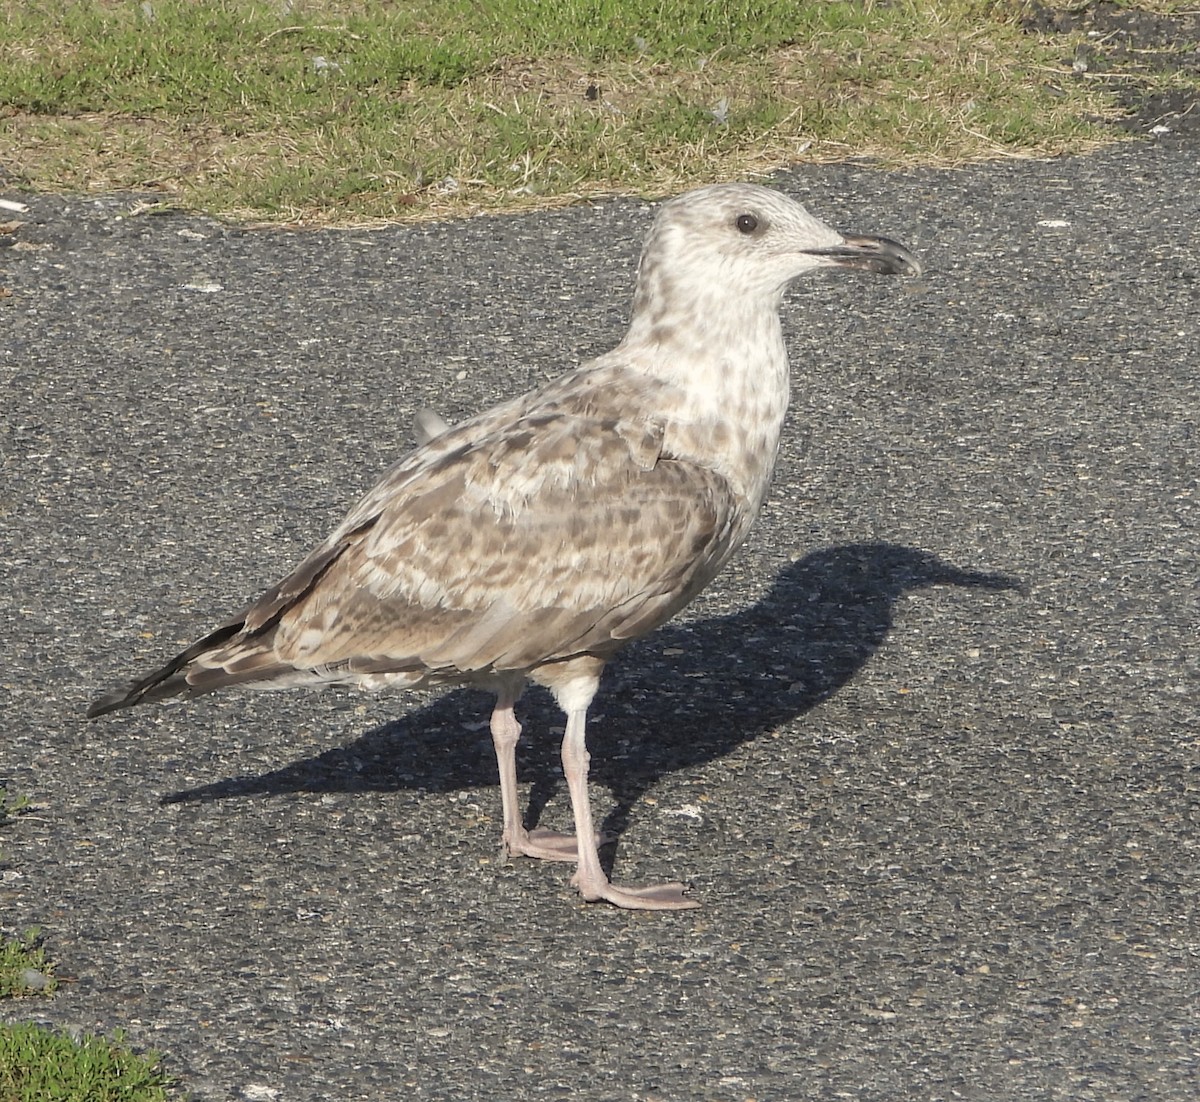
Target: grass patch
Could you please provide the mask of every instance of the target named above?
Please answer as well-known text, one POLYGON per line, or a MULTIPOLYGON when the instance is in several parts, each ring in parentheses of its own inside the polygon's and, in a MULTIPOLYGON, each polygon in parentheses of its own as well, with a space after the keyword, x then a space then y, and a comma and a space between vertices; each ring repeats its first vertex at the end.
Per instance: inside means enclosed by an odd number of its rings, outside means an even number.
MULTIPOLYGON (((0 998, 52 994, 56 987, 53 965, 46 957, 39 930, 31 927, 15 937, 0 936, 0 998)), ((28 797, 10 797, 5 788, 0 788, 0 829, 30 807, 28 797)))
POLYGON ((31 927, 15 938, 0 937, 0 998, 31 995, 51 995, 56 987, 52 965, 47 959, 41 942, 40 931, 31 927))
MULTIPOLYGON (((0 1024, 0 1102, 166 1102, 170 1080, 161 1069, 157 1053, 138 1055, 126 1047, 120 1034, 114 1040, 85 1034, 77 1039, 30 1022, 0 1024)), ((16 937, 0 937, 0 998, 53 995, 57 987, 53 964, 46 958, 39 931, 31 927, 16 937)), ((11 797, 0 787, 0 828, 30 806, 27 797, 11 797)))
POLYGON ((180 205, 251 220, 355 221, 427 217, 554 203, 612 191, 661 194, 712 179, 754 175, 802 160, 868 156, 891 162, 957 163, 1000 154, 1045 154, 1084 148, 1101 140, 1092 118, 1110 109, 1103 91, 1073 75, 1061 45, 1021 30, 1019 0, 810 0, 484 0, 420 0, 402 5, 300 0, 285 4, 233 0, 136 3, 0 0, 0 167, 17 187, 81 192, 152 188, 180 205))
MULTIPOLYGON (((4 827, 17 816, 29 810, 30 802, 27 796, 11 797, 5 788, 0 787, 0 828, 4 827)), ((0 848, 0 863, 4 860, 4 852, 0 848)))
POLYGON ((0 787, 0 827, 4 826, 13 818, 28 809, 30 802, 27 796, 20 796, 14 797, 10 796, 5 788, 0 787))
POLYGON ((127 1049, 119 1036, 114 1040, 88 1035, 76 1039, 44 1029, 32 1023, 0 1026, 0 1102, 166 1102, 169 1080, 161 1070, 156 1054, 138 1055, 127 1049))

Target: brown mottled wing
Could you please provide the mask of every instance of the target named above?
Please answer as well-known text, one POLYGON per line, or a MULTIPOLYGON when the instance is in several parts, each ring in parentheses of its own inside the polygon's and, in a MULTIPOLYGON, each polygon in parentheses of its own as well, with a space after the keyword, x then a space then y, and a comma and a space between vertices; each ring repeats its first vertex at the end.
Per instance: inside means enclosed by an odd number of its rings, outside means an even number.
POLYGON ((196 658, 186 678, 199 689, 208 678, 269 679, 282 667, 340 674, 421 671, 444 674, 522 668, 587 650, 603 653, 652 629, 688 602, 724 563, 738 530, 738 505, 725 481, 714 472, 658 456, 662 430, 652 422, 605 418, 544 408, 506 423, 455 428, 415 465, 403 462, 354 510, 334 536, 245 614, 245 633, 196 658))

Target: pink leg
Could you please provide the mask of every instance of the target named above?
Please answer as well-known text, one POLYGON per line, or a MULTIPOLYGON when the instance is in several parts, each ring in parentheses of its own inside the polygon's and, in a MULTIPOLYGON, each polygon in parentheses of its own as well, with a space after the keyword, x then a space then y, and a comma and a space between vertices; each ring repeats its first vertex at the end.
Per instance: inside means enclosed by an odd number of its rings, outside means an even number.
POLYGON ((514 708, 523 684, 514 688, 507 687, 499 692, 490 725, 499 773, 503 818, 503 847, 509 855, 560 861, 575 861, 578 856, 575 836, 540 829, 529 832, 524 826, 519 805, 515 751, 522 729, 515 717, 514 708))
POLYGON ((684 887, 680 882, 638 887, 614 885, 601 868, 593 827, 587 785, 590 756, 586 748, 586 704, 568 712, 567 724, 562 747, 562 761, 571 797, 578 842, 578 868, 572 882, 587 901, 605 900, 620 907, 635 909, 670 910, 699 907, 699 903, 683 895, 684 887))

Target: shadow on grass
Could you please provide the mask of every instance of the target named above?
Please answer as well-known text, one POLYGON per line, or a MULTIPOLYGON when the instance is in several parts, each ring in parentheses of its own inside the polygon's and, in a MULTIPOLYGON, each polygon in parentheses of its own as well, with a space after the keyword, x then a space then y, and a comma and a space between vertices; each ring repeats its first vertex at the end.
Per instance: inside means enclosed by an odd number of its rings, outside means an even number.
MULTIPOLYGON (((670 624, 622 652, 609 666, 588 722, 593 782, 611 790, 617 802, 602 826, 607 833, 620 835, 638 799, 666 773, 710 761, 810 710, 848 682, 886 640, 896 601, 908 591, 936 585, 995 590, 1020 589, 1019 581, 1007 575, 961 570, 924 551, 884 542, 838 546, 814 552, 781 571, 764 599, 739 612, 686 624, 670 624)), ((437 793, 498 784, 486 722, 493 701, 488 693, 454 690, 398 720, 374 729, 347 745, 261 775, 229 778, 162 797, 165 804, 298 792, 322 793, 413 788, 437 793), (479 720, 478 734, 466 734, 463 723, 479 720)), ((557 747, 564 719, 547 694, 531 690, 519 707, 525 734, 518 755, 519 777, 531 783, 526 821, 533 826, 561 781, 557 747)))

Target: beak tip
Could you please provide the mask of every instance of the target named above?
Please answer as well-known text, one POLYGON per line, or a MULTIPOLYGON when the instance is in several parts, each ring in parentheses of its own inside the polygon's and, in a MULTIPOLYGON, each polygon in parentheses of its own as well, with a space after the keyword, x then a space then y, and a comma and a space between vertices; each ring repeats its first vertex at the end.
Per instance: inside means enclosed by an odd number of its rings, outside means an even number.
POLYGON ((869 271, 879 274, 919 277, 924 273, 923 265, 914 253, 896 241, 881 236, 846 234, 842 246, 819 251, 819 255, 823 255, 836 265, 869 271))

